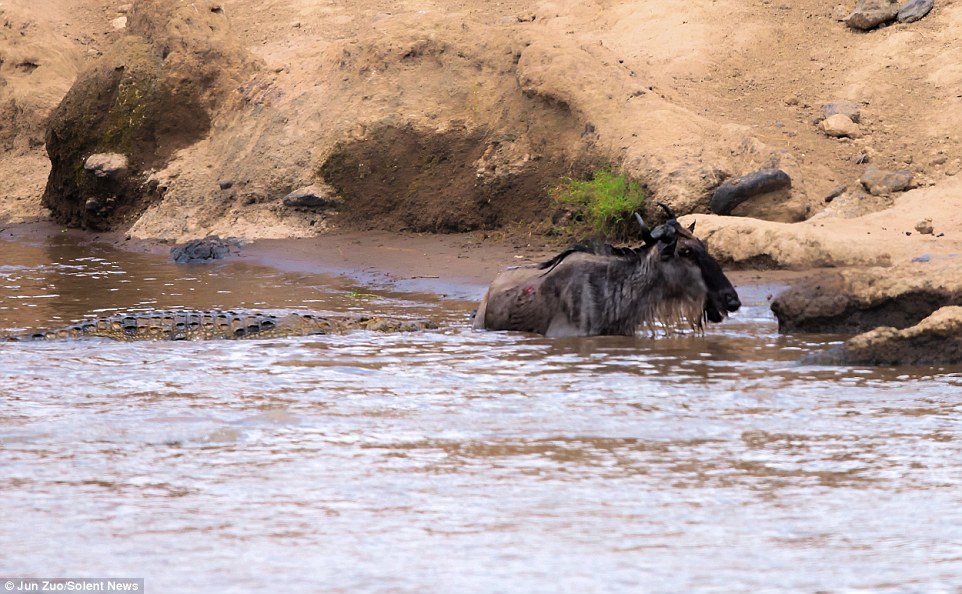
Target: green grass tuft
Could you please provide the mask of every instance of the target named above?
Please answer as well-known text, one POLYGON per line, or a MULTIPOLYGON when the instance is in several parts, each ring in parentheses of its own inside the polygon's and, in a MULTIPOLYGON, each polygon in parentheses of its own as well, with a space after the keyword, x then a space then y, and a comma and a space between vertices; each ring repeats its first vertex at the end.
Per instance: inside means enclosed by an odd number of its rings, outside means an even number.
POLYGON ((582 222, 591 227, 594 232, 612 240, 620 240, 637 236, 637 223, 633 216, 635 212, 642 212, 646 195, 640 183, 623 174, 616 174, 608 166, 594 171, 590 180, 577 180, 566 178, 553 190, 552 195, 558 202, 571 210, 573 223, 582 222))

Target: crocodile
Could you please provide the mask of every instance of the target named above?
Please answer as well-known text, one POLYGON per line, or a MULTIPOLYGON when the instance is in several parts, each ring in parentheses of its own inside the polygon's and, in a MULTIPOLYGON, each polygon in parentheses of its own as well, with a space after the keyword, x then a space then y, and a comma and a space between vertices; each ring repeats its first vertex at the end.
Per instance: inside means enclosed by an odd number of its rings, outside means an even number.
POLYGON ((213 310, 172 310, 123 313, 86 320, 63 327, 4 337, 7 341, 30 341, 67 339, 93 337, 125 341, 159 341, 233 339, 256 339, 344 333, 355 330, 386 332, 408 332, 437 328, 437 324, 428 320, 415 320, 365 315, 296 313, 272 314, 257 312, 244 312, 213 310))

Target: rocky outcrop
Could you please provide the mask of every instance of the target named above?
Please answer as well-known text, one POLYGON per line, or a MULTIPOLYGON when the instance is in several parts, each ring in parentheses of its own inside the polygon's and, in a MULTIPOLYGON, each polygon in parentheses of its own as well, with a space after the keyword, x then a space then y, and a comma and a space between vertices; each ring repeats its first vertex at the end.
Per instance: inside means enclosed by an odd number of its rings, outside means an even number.
POLYGON ((956 365, 962 363, 962 307, 952 306, 941 308, 911 327, 900 329, 893 327, 881 327, 859 335, 840 345, 823 352, 810 355, 804 362, 810 364, 896 366, 915 365, 956 365))
POLYGON ((838 235, 824 232, 823 228, 807 223, 790 224, 739 217, 691 216, 680 219, 684 225, 696 220, 699 237, 708 244, 711 252, 723 265, 754 269, 796 269, 850 265, 884 265, 890 263, 888 255, 883 252, 868 250, 855 251, 838 235))
POLYGON ((59 222, 94 229, 109 229, 137 214, 159 196, 156 185, 147 184, 145 171, 163 168, 174 152, 203 138, 210 128, 211 112, 237 84, 238 76, 252 67, 253 60, 231 40, 226 19, 218 5, 210 2, 172 3, 161 0, 144 0, 135 4, 127 22, 127 35, 87 71, 83 72, 49 119, 45 140, 51 168, 42 201, 59 222), (104 168, 86 165, 104 153, 126 160, 127 165, 106 176, 104 168))
POLYGON ((962 228, 962 179, 949 178, 946 183, 878 197, 865 193, 857 187, 832 200, 822 211, 802 222, 790 224, 739 217, 706 215, 693 215, 680 218, 685 226, 696 220, 699 237, 708 245, 712 254, 725 265, 747 268, 772 268, 801 269, 823 267, 857 267, 888 266, 906 263, 923 254, 933 255, 933 263, 952 262, 962 258, 962 237, 953 230, 962 228), (914 226, 924 219, 930 219, 934 234, 920 235, 914 226))
POLYGON ((912 265, 886 269, 848 270, 821 275, 792 287, 774 298, 771 307, 778 321, 780 332, 859 333, 842 344, 807 357, 803 362, 812 364, 877 365, 938 365, 962 363, 962 260, 955 258, 932 262, 931 258, 925 258, 912 265))
POLYGON ((915 325, 943 306, 962 305, 962 258, 951 258, 936 262, 932 261, 891 268, 878 268, 863 270, 850 269, 822 274, 790 288, 777 296, 770 306, 777 319, 780 332, 860 333, 884 326, 902 329, 915 325))

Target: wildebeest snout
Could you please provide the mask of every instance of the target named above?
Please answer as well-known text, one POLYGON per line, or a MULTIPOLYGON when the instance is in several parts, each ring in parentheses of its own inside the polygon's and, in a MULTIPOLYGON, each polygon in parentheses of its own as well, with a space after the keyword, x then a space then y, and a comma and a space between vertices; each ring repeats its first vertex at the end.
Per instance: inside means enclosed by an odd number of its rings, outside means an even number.
POLYGON ((724 287, 717 287, 707 295, 705 306, 705 315, 708 320, 715 323, 720 322, 726 318, 728 313, 737 311, 741 306, 741 302, 736 291, 732 285, 726 282, 724 287))
POLYGON ((734 288, 724 290, 722 297, 727 311, 734 312, 738 310, 741 306, 741 302, 734 288))

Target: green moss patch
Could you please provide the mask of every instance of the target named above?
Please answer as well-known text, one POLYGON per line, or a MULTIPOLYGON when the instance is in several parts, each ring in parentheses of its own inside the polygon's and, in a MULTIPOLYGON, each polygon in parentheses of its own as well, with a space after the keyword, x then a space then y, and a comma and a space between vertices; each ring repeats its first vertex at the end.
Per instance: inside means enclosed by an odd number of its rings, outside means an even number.
POLYGON ((634 213, 643 212, 646 195, 641 183, 622 173, 616 173, 608 166, 596 169, 588 179, 582 180, 567 178, 550 190, 551 197, 561 206, 571 213, 570 225, 574 227, 584 226, 589 228, 591 232, 611 240, 621 240, 636 237, 638 232, 637 223, 634 219, 634 213))

